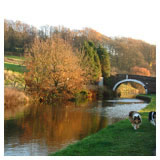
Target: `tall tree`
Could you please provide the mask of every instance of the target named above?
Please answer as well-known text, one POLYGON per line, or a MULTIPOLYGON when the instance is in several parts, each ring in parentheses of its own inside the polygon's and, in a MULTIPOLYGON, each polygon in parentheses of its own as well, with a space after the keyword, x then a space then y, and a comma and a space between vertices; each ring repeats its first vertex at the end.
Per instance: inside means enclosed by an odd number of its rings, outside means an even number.
POLYGON ((110 64, 109 53, 108 55, 107 50, 100 45, 99 46, 97 49, 97 52, 100 58, 101 65, 102 75, 104 77, 108 78, 110 75, 110 64))
POLYGON ((97 53, 97 50, 93 42, 89 41, 87 41, 89 42, 85 41, 82 48, 82 52, 83 50, 85 54, 84 55, 83 59, 85 59, 84 63, 87 63, 87 67, 89 68, 89 73, 88 73, 90 76, 91 81, 94 82, 98 80, 101 75, 101 66, 99 57, 97 53))
POLYGON ((27 91, 39 99, 40 98, 44 100, 45 101, 51 101, 55 98, 63 97, 64 98, 73 96, 73 94, 83 87, 84 81, 84 72, 81 68, 79 64, 79 60, 73 52, 71 46, 62 40, 63 39, 58 38, 53 40, 49 39, 45 40, 45 41, 37 39, 34 42, 31 48, 28 52, 30 53, 28 57, 26 59, 26 64, 28 71, 25 75, 25 79, 27 87, 27 91))

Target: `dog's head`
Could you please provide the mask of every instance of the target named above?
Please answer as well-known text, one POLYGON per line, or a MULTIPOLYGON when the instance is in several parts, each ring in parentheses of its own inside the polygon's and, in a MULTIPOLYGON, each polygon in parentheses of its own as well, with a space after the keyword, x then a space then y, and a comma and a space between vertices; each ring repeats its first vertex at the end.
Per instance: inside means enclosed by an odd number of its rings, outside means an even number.
POLYGON ((141 119, 140 115, 135 115, 133 118, 134 124, 140 124, 141 123, 141 119))

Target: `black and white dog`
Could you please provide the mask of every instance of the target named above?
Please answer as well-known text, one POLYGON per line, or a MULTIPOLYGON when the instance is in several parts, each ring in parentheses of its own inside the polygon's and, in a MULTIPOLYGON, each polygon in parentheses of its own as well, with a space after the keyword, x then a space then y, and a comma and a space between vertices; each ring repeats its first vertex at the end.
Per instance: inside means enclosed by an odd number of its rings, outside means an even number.
POLYGON ((138 129, 142 122, 142 119, 140 113, 135 111, 131 111, 130 113, 129 111, 129 120, 131 123, 131 124, 135 130, 138 129))
POLYGON ((156 126, 156 112, 152 111, 150 112, 149 113, 149 117, 148 115, 149 122, 155 126, 156 126))

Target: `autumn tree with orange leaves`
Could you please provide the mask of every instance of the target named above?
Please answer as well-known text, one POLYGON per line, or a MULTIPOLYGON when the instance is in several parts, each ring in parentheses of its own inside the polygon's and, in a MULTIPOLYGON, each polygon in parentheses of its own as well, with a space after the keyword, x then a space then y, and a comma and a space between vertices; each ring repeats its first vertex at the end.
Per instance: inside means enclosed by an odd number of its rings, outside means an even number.
POLYGON ((131 74, 140 75, 146 76, 150 76, 151 75, 149 70, 148 70, 145 68, 134 66, 136 67, 131 68, 131 74))
POLYGON ((37 39, 34 42, 31 48, 27 51, 28 53, 26 59, 26 66, 28 70, 28 71, 25 75, 26 89, 31 95, 38 99, 42 101, 46 101, 50 102, 55 99, 58 98, 71 98, 78 90, 82 89, 83 85, 85 82, 85 74, 84 70, 80 67, 79 61, 80 61, 73 51, 71 46, 63 40, 59 38, 54 38, 56 39, 48 39, 45 41, 37 39))

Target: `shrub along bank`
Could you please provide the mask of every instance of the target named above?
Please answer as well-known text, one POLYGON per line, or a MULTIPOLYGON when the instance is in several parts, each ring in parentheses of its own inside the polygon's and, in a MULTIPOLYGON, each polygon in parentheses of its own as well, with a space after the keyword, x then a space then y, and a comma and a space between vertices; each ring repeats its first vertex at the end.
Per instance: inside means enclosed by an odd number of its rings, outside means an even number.
POLYGON ((154 110, 156 110, 156 96, 154 95, 141 95, 141 98, 146 97, 147 97, 152 100, 150 102, 145 109, 140 110, 142 117, 142 124, 138 130, 134 130, 130 123, 128 119, 126 119, 112 125, 110 125, 98 132, 97 133, 87 137, 80 141, 74 144, 70 145, 66 148, 50 155, 53 156, 152 156, 155 149, 156 143, 156 127, 150 124, 148 120, 148 112, 154 110))

